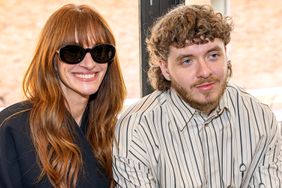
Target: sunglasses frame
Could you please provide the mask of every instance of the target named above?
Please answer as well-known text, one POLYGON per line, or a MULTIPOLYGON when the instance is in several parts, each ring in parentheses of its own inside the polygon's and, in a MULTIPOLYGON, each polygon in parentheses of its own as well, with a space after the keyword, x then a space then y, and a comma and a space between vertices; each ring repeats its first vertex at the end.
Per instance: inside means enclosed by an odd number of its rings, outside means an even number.
POLYGON ((113 45, 104 43, 105 44, 99 44, 95 45, 91 48, 83 48, 81 45, 77 44, 68 44, 63 46, 56 51, 58 53, 59 57, 59 59, 65 63, 70 64, 79 64, 85 57, 87 53, 91 53, 90 54, 93 60, 97 63, 102 64, 107 63, 111 63, 113 60, 115 56, 116 51, 114 46, 113 45), (74 47, 78 47, 78 50, 79 48, 81 53, 82 51, 82 56, 76 61, 69 61, 65 58, 63 54, 62 54, 64 49, 67 47, 72 47, 70 46, 74 47), (101 47, 102 46, 106 46, 111 49, 113 56, 108 59, 104 60, 100 60, 98 59, 93 55, 96 48, 101 47))

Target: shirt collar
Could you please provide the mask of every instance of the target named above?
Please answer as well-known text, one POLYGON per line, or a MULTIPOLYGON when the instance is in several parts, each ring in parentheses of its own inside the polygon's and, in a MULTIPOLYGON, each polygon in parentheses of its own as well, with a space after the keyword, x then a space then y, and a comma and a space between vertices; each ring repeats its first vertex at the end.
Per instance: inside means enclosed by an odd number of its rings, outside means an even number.
POLYGON ((81 121, 81 123, 80 127, 83 133, 86 135, 87 130, 89 122, 89 117, 88 119, 89 111, 89 105, 87 105, 83 114, 81 121))
POLYGON ((187 123, 188 122, 191 120, 196 110, 186 103, 177 93, 172 87, 167 93, 167 100, 169 105, 168 110, 171 115, 172 113, 173 118, 175 118, 177 122, 177 126, 182 130, 187 123))
POLYGON ((216 111, 216 112, 219 116, 224 110, 228 110, 229 112, 229 107, 228 107, 230 102, 229 99, 228 95, 226 91, 225 89, 225 91, 221 98, 218 106, 215 111, 216 111))
MULTIPOLYGON (((172 113, 173 118, 175 118, 177 122, 177 125, 181 131, 191 120, 192 120, 194 115, 199 111, 193 108, 182 99, 172 87, 167 93, 167 100, 169 104, 168 110, 171 115, 172 113)), ((230 100, 226 91, 223 95, 221 98, 218 106, 211 114, 218 116, 222 114, 225 110, 229 111, 230 100)))

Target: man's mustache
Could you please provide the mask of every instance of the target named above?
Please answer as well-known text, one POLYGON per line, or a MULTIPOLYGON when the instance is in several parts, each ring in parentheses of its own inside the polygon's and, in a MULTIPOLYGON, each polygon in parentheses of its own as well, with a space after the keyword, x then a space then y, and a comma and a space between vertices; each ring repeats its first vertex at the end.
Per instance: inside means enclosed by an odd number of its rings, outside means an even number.
POLYGON ((196 86, 201 85, 207 83, 212 83, 217 82, 220 80, 216 77, 212 76, 210 77, 198 80, 197 82, 192 85, 192 87, 198 87, 196 86))

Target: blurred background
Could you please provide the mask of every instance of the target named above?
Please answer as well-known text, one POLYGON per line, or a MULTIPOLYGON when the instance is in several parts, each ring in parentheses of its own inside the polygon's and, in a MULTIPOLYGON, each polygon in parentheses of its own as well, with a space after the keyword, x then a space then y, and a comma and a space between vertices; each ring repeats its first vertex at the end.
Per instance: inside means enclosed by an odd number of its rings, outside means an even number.
MULTIPOLYGON (((128 92, 127 101, 135 100, 142 96, 140 74, 141 70, 140 45, 140 0, 35 0, 0 0, 0 109, 19 101, 23 99, 22 88, 22 78, 31 60, 39 34, 48 17, 57 9, 66 3, 87 4, 98 10, 107 20, 112 29, 117 41, 117 48, 128 92)), ((186 0, 186 3, 210 3, 214 5, 226 14, 233 17, 235 28, 233 32, 230 46, 230 55, 233 66, 233 74, 232 81, 245 88, 264 102, 270 105, 277 115, 278 119, 282 120, 282 66, 280 65, 282 58, 282 25, 280 21, 282 18, 282 1, 274 0, 228 0, 216 1, 186 0), (224 1, 224 11, 219 5, 224 1)), ((154 0, 147 0, 153 3, 154 0)))

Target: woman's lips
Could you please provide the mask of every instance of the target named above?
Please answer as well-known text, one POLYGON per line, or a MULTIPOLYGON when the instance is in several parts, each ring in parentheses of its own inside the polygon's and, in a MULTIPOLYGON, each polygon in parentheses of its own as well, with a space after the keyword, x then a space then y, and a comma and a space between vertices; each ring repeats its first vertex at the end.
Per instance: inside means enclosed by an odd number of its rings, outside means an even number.
POLYGON ((81 81, 85 81, 88 82, 93 81, 97 79, 98 73, 75 73, 74 76, 81 81))

